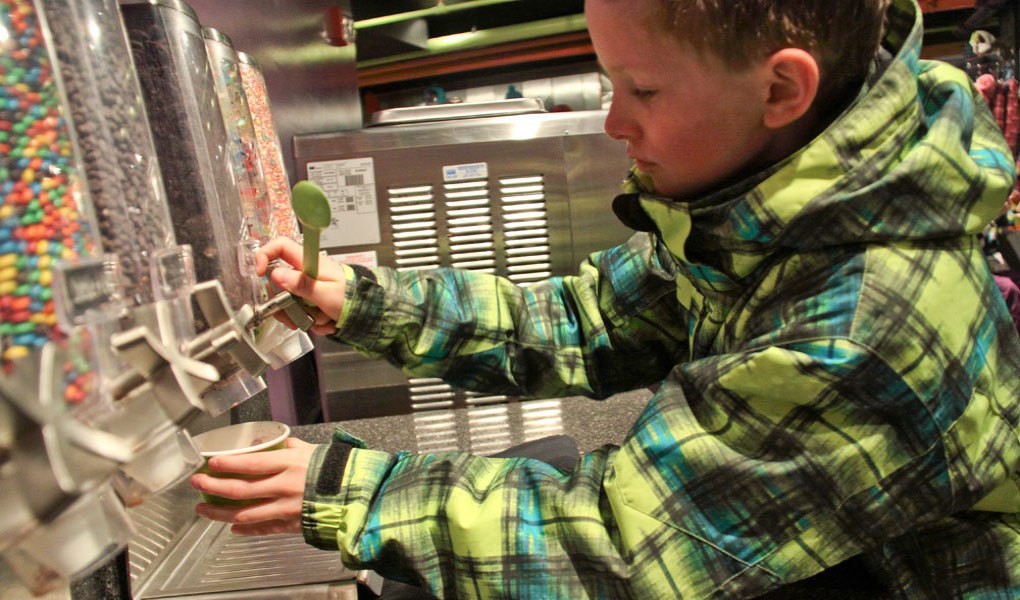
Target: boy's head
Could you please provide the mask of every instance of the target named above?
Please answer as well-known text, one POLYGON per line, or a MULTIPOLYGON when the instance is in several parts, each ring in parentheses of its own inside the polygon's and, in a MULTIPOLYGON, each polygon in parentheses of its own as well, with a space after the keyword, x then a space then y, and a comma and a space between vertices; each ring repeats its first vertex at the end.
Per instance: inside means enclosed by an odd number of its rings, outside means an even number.
POLYGON ((586 0, 588 29, 603 69, 613 85, 613 103, 606 121, 606 131, 614 138, 625 140, 637 167, 652 178, 657 193, 683 199, 713 191, 787 157, 813 138, 867 74, 868 66, 878 47, 884 15, 888 0, 628 0, 586 0))
POLYGON ((892 0, 655 0, 654 21, 663 31, 691 44, 700 51, 714 53, 733 69, 744 68, 784 48, 798 48, 808 51, 816 60, 820 73, 819 98, 823 101, 840 102, 863 82, 880 43, 886 11, 892 0))

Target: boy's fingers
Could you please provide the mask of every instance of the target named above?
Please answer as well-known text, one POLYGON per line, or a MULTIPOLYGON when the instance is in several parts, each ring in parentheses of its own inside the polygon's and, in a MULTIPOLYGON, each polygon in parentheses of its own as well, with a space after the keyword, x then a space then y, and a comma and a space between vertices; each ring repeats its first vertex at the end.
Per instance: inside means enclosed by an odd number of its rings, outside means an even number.
POLYGON ((195 474, 191 479, 192 486, 208 494, 236 500, 245 500, 255 498, 264 497, 263 492, 255 487, 256 481, 225 477, 215 477, 203 474, 195 474))
POLYGON ((313 445, 310 443, 295 437, 290 437, 286 439, 286 443, 288 448, 302 448, 313 445))
POLYGON ((214 471, 251 475, 269 475, 277 473, 285 469, 293 463, 292 453, 285 449, 279 449, 238 455, 216 456, 209 459, 209 468, 214 471))
POLYGON ((256 270, 259 275, 264 275, 268 263, 279 258, 296 268, 300 268, 302 261, 303 250, 301 245, 290 239, 285 237, 273 239, 260 248, 256 253, 256 270))
POLYGON ((292 502, 276 500, 269 502, 263 502, 244 507, 233 513, 231 522, 236 524, 251 525, 287 519, 300 518, 301 514, 301 503, 297 501, 292 502))
POLYGON ((244 479, 228 477, 215 477, 203 474, 195 474, 191 480, 192 486, 208 494, 236 500, 246 500, 262 498, 290 498, 300 496, 303 492, 303 485, 295 485, 293 479, 280 476, 270 476, 253 479, 244 479))
POLYGON ((275 269, 272 273, 271 278, 275 284, 281 288, 281 289, 302 297, 306 297, 310 295, 312 286, 315 280, 304 275, 301 271, 294 269, 275 269))
POLYGON ((237 507, 239 506, 220 505, 208 503, 200 503, 195 506, 195 511, 198 515, 211 520, 219 521, 229 523, 235 523, 246 519, 248 523, 253 522, 250 518, 250 513, 253 509, 273 504, 273 499, 267 499, 261 503, 237 507))
POLYGON ((331 320, 326 323, 319 325, 315 325, 309 330, 313 333, 322 336, 327 336, 336 333, 337 330, 336 323, 331 320))

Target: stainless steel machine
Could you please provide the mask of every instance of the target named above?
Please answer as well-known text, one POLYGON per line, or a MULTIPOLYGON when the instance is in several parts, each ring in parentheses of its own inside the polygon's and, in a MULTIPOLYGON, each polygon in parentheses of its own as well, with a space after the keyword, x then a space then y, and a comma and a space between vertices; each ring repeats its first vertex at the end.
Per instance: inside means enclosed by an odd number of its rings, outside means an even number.
MULTIPOLYGON (((357 597, 356 574, 343 568, 337 556, 305 546, 299 536, 239 539, 222 524, 198 520, 187 478, 202 461, 190 436, 235 416, 269 396, 276 414, 272 375, 285 375, 309 347, 305 334, 271 327, 275 311, 308 318, 291 297, 265 289, 249 267, 268 203, 255 186, 243 185, 252 144, 226 126, 256 111, 219 109, 245 91, 240 58, 219 47, 236 46, 262 67, 291 180, 310 178, 328 191, 336 221, 323 235, 325 249, 339 258, 412 269, 452 266, 503 274, 522 285, 572 271, 588 252, 622 241, 628 233, 610 214, 609 202, 627 166, 623 146, 603 134, 601 112, 549 113, 534 99, 385 112, 362 131, 351 48, 342 35, 324 43, 321 31, 349 32, 346 3, 311 0, 262 2, 257 15, 244 0, 78 0, 68 3, 51 0, 3 0, 19 23, 18 52, 1 57, 0 75, 26 79, 2 93, 33 92, 2 104, 0 119, 36 133, 26 156, 3 155, 0 236, 0 348, 5 373, 0 385, 0 594, 10 571, 33 593, 59 592, 71 583, 114 575, 134 598, 215 597, 357 597), (80 23, 88 22, 109 43, 101 54, 81 47, 80 23), (109 101, 112 78, 131 85, 109 101)), ((466 394, 433 380, 407 380, 398 370, 322 341, 315 353, 323 418, 333 420, 418 411, 425 414, 417 450, 447 449, 433 432, 452 430, 449 408, 466 407, 471 451, 490 452, 506 447, 510 430, 536 436, 563 432, 558 401, 528 402, 466 394)))
MULTIPOLYGON (((527 99, 400 109, 378 113, 370 126, 360 131, 295 136, 294 151, 298 174, 318 183, 332 199, 334 224, 323 233, 323 248, 337 260, 415 269, 449 266, 499 273, 522 285, 548 277, 572 273, 590 252, 623 242, 630 233, 614 216, 609 205, 629 167, 624 144, 608 137, 603 131, 604 111, 547 113, 538 101, 527 99)), ((411 380, 385 362, 363 358, 347 347, 319 338, 316 350, 323 413, 326 420, 351 419, 433 409, 472 406, 511 401, 516 399, 480 396, 453 389, 438 380, 411 380)))
MULTIPOLYGON (((0 593, 8 598, 5 578, 12 573, 31 594, 55 593, 125 559, 130 544, 134 596, 260 589, 271 577, 243 582, 213 583, 206 571, 175 579, 171 592, 158 577, 164 564, 177 576, 176 550, 207 553, 191 571, 217 564, 210 555, 229 556, 230 535, 193 515, 193 498, 175 495, 203 460, 190 437, 265 396, 264 375, 291 363, 312 348, 305 334, 277 326, 271 315, 284 309, 307 321, 307 315, 288 294, 273 292, 250 269, 257 224, 244 201, 266 208, 266 200, 238 182, 229 166, 259 160, 251 143, 236 151, 225 125, 251 119, 250 106, 227 115, 219 102, 245 95, 238 57, 211 61, 207 40, 225 46, 229 39, 180 0, 4 0, 0 5, 0 77, 10 84, 0 92, 0 122, 8 132, 0 156, 0 456, 0 593), (231 59, 234 69, 218 85, 213 75, 231 59)), ((318 63, 350 84, 317 95, 324 119, 305 118, 315 128, 339 129, 358 118, 352 49, 320 39, 324 25, 351 25, 341 2, 283 2, 272 47, 290 57, 293 45, 308 46, 318 63), (343 108, 332 118, 327 107, 343 108)), ((335 562, 312 577, 297 577, 302 586, 319 581, 353 581, 335 562)))

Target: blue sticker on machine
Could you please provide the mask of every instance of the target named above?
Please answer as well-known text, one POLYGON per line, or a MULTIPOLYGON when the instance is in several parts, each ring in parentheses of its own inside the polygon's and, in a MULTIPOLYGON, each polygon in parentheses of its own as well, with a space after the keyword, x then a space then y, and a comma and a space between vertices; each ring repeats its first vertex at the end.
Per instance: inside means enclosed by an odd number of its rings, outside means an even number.
POLYGON ((449 182, 464 181, 488 178, 488 164, 483 162, 481 163, 476 163, 457 165, 443 166, 443 176, 444 182, 449 182))

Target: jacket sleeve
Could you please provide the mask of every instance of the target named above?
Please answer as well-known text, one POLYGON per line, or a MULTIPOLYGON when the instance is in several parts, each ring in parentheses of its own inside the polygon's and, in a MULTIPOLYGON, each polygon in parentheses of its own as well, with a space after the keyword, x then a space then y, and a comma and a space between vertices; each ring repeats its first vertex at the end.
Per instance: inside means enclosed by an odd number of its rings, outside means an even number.
POLYGON ((584 456, 573 472, 562 472, 537 460, 484 458, 461 453, 415 455, 346 448, 320 448, 310 470, 305 499, 305 539, 321 548, 338 549, 347 566, 373 569, 387 577, 422 585, 440 597, 593 598, 748 597, 813 574, 947 512, 953 504, 944 469, 938 426, 897 372, 866 349, 848 340, 811 340, 700 359, 677 367, 651 400, 622 447, 607 446, 584 456))
POLYGON ((441 378, 455 386, 476 391, 536 397, 583 395, 602 398, 612 394, 656 383, 688 354, 688 318, 675 301, 675 275, 659 257, 650 235, 637 233, 627 244, 591 256, 573 277, 558 277, 526 288, 494 275, 448 269, 400 272, 386 268, 368 269, 348 266, 347 296, 334 338, 370 356, 383 357, 413 376, 441 378))

